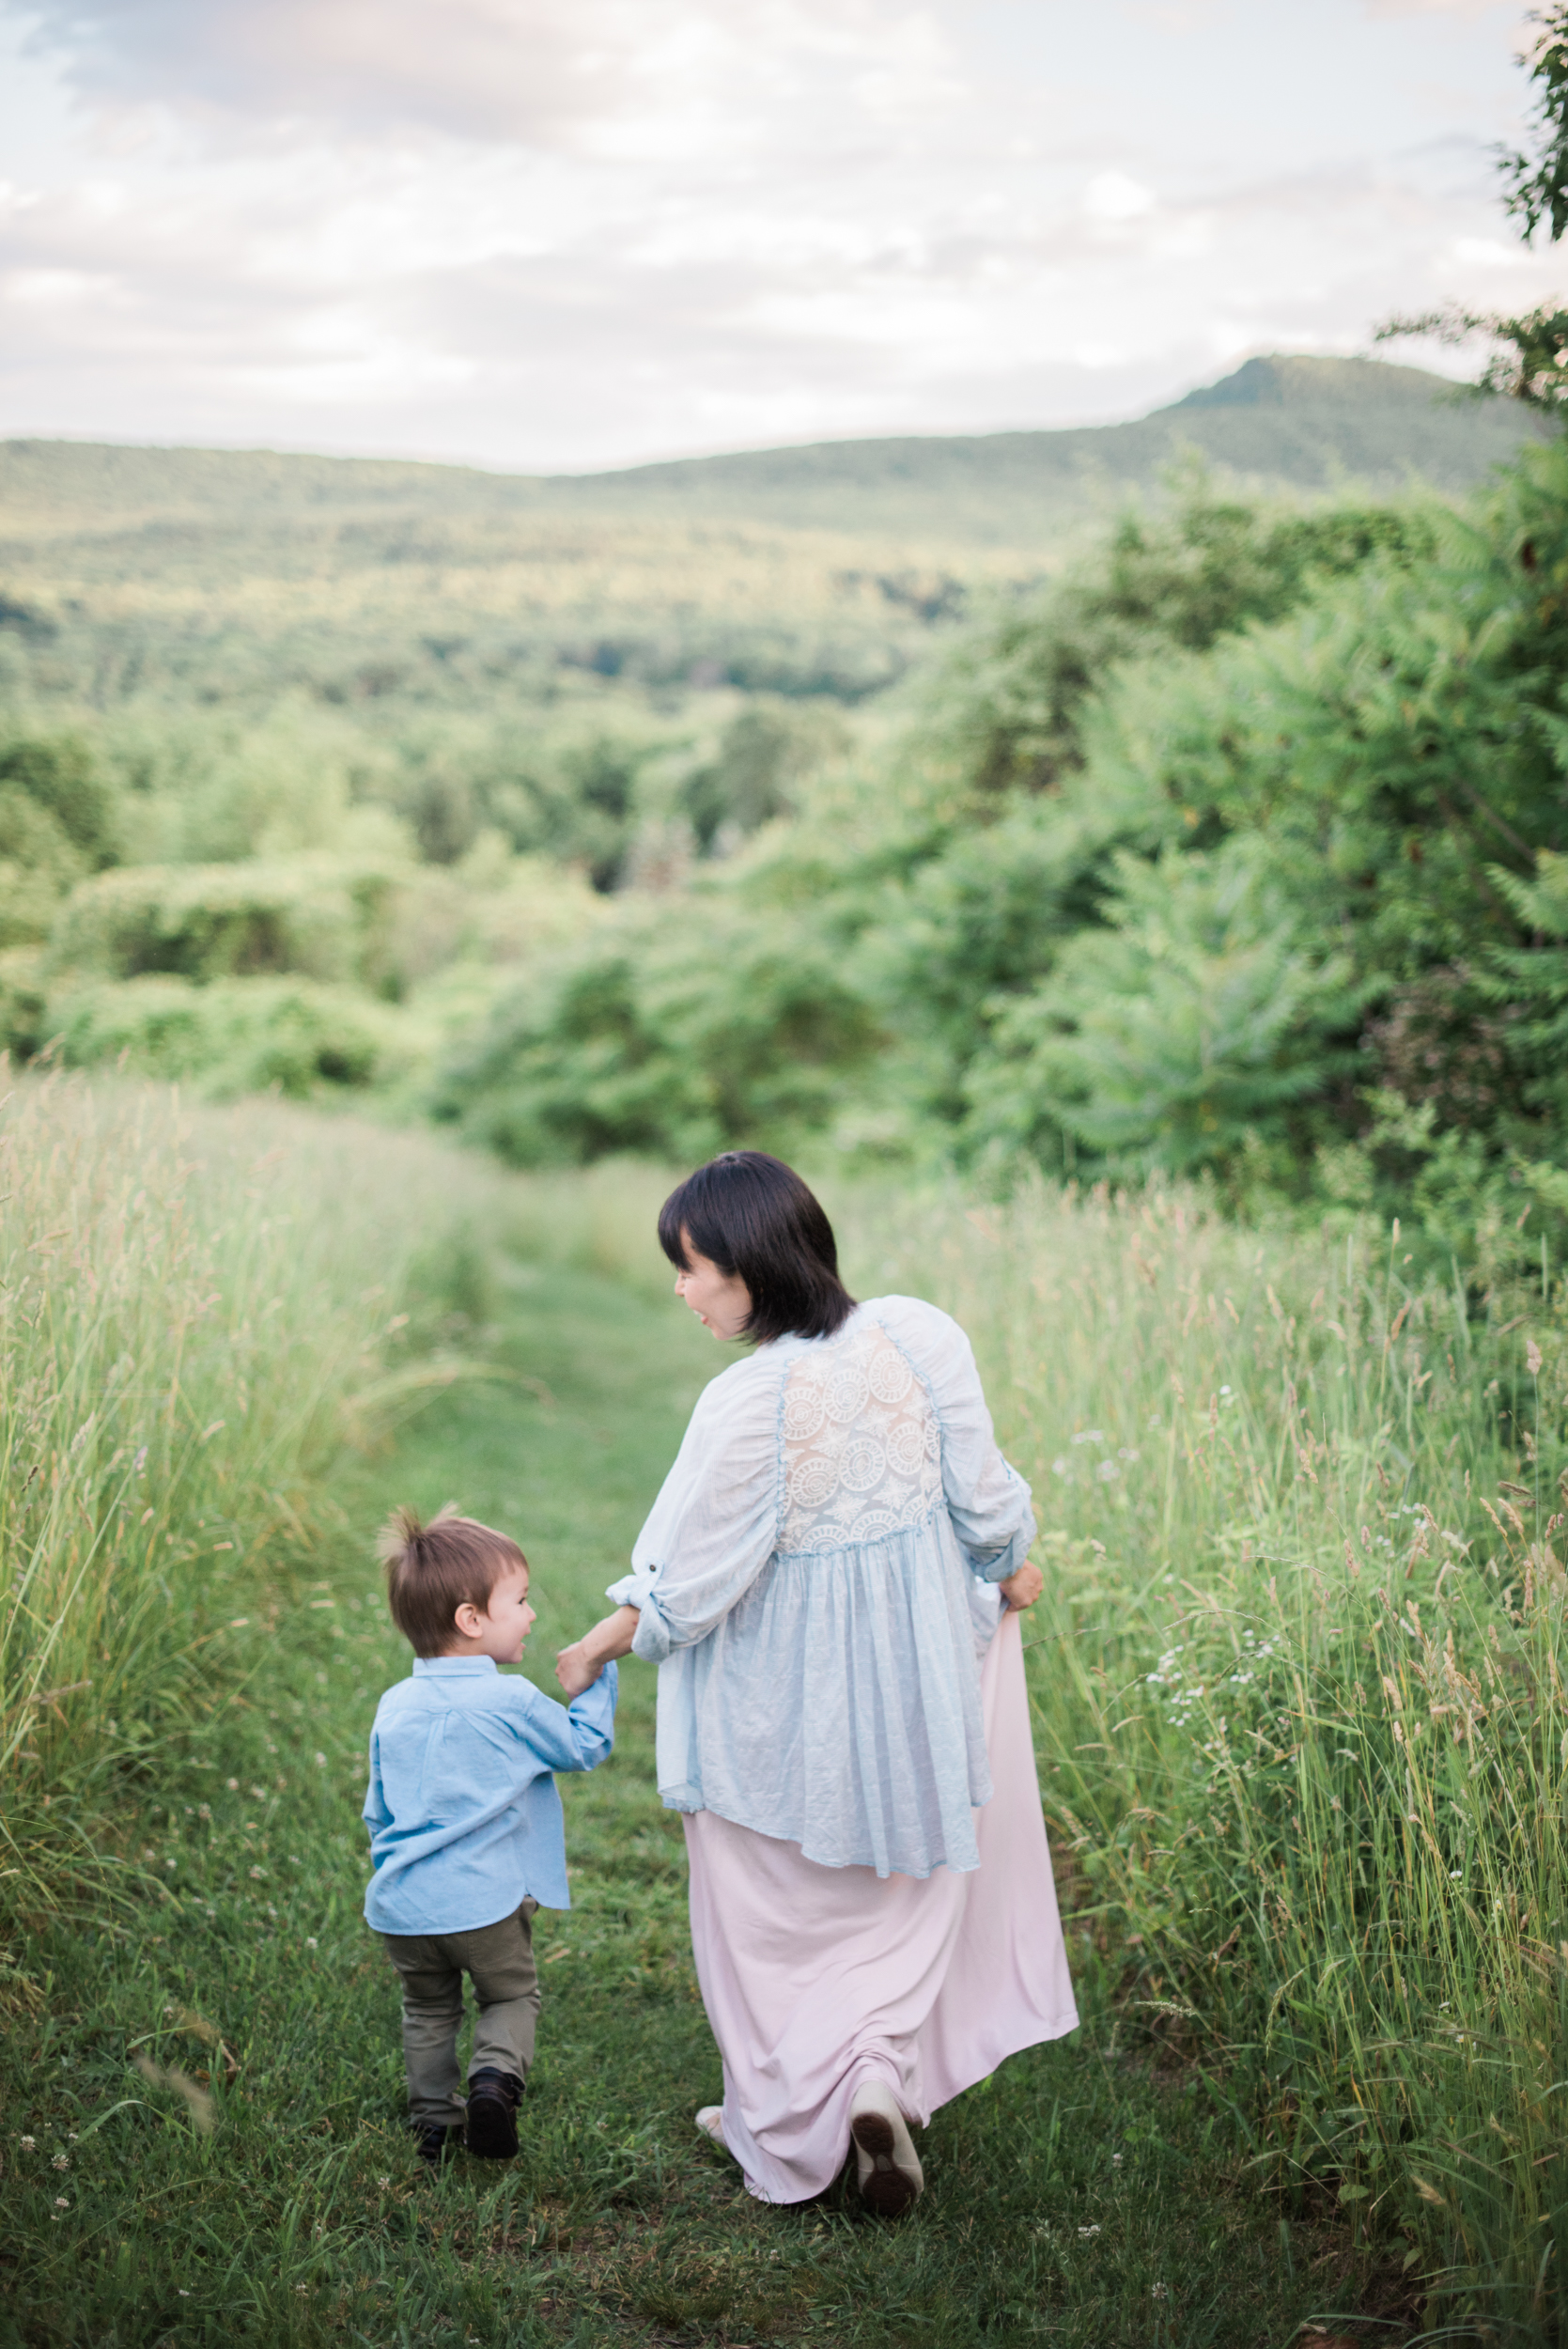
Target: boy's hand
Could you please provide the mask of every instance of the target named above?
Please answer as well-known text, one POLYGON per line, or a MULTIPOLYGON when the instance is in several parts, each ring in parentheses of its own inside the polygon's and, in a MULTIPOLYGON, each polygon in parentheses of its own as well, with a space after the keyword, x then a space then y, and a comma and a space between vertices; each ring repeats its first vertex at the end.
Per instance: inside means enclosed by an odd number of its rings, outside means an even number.
POLYGON ((571 1699, 581 1694, 598 1678, 603 1667, 589 1660, 584 1651, 584 1642, 580 1641, 559 1652, 556 1660, 556 1676, 567 1698, 571 1699))
POLYGON ((624 1605, 593 1627, 582 1639, 557 1653, 556 1676, 568 1699, 577 1697, 598 1679, 606 1662, 630 1653, 639 1620, 638 1609, 624 1605))

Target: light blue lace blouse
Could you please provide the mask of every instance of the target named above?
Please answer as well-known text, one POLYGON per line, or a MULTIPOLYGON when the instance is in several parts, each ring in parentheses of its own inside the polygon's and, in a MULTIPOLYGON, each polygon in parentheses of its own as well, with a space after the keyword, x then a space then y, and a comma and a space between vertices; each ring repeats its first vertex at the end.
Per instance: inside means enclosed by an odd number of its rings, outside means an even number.
POLYGON ((811 1860, 924 1877, 939 1865, 969 1871, 979 1864, 971 1811, 992 1794, 980 1710, 979 1666, 1002 1609, 995 1586, 1024 1563, 1035 1532, 1029 1487, 999 1453, 969 1341, 950 1316, 920 1299, 893 1297, 863 1302, 829 1340, 779 1339, 724 1371, 701 1395, 678 1455, 633 1550, 631 1574, 609 1589, 611 1600, 641 1610, 633 1653, 660 1664, 656 1767, 665 1807, 715 1812, 764 1834, 797 1842, 811 1860))

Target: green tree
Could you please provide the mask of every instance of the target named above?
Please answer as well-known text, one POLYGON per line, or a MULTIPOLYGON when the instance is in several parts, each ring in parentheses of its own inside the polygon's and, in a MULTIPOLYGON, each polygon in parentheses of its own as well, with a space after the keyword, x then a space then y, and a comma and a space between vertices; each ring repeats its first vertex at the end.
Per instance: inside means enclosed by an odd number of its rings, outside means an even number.
POLYGON ((76 735, 25 736, 0 744, 0 948, 35 941, 46 936, 58 901, 80 879, 115 862, 118 849, 116 797, 101 776, 87 744, 76 735))
POLYGON ((1526 150, 1502 149, 1499 155, 1506 210, 1522 223, 1522 235, 1529 242, 1543 223, 1548 224, 1549 241, 1558 242, 1568 228, 1568 0, 1557 0, 1557 5, 1531 12, 1528 21, 1541 27, 1533 51, 1516 61, 1529 67, 1530 81, 1536 86, 1532 148, 1526 150))
POLYGON ((679 800, 703 855, 736 845, 767 823, 798 810, 800 785, 812 770, 846 743, 843 723, 825 711, 786 708, 763 702, 742 708, 724 729, 715 757, 693 770, 683 784, 679 800))
MULTIPOLYGON (((1452 303, 1418 316, 1392 318, 1376 331, 1375 340, 1430 338, 1459 347, 1483 336, 1496 346, 1472 388, 1481 395, 1507 397, 1552 413, 1568 408, 1568 309, 1552 303, 1517 316, 1470 310, 1452 303)), ((1544 226, 1550 244, 1560 241, 1568 228, 1568 0, 1556 0, 1556 5, 1531 12, 1528 20, 1541 28, 1533 49, 1516 58, 1535 86, 1531 144, 1527 149, 1498 149, 1505 211, 1516 220, 1527 244, 1544 226)))
POLYGON ((1120 663, 1166 646, 1199 651, 1252 621, 1279 619, 1311 592, 1313 581, 1353 572, 1377 554, 1410 566, 1429 559, 1435 543, 1432 521, 1416 504, 1349 504, 1314 512, 1283 512, 1219 492, 1202 473, 1189 476, 1173 512, 1156 517, 1129 511, 1115 527, 1108 544, 1058 583, 1002 614, 959 651, 938 677, 931 723, 953 758, 967 808, 981 815, 1015 791, 1048 792, 1083 766, 1083 718, 1120 663))
POLYGON ((733 899, 714 894, 683 905, 678 923, 641 910, 572 957, 542 996, 535 987, 505 1000, 471 1050, 445 1071, 432 1108, 515 1164, 574 1162, 623 1151, 690 1163, 734 1143, 790 1148, 829 1123, 849 1082, 873 1058, 882 1039, 874 1008, 843 972, 830 945, 786 917, 760 915, 733 899))
POLYGON ((1191 1173, 1233 1163, 1251 1146, 1284 1143, 1298 1158, 1311 1129, 1300 1112, 1352 1069, 1357 1006, 1348 956, 1315 951, 1259 842, 1237 838, 1210 854, 1169 850, 1154 863, 1124 851, 1116 857, 1117 890, 1106 926, 1082 931, 1064 947, 1048 985, 1009 1007, 998 1022, 992 1050, 971 1077, 971 1143, 1013 1156, 1021 1148, 1066 1169, 1081 1149, 1119 1173, 1191 1173))

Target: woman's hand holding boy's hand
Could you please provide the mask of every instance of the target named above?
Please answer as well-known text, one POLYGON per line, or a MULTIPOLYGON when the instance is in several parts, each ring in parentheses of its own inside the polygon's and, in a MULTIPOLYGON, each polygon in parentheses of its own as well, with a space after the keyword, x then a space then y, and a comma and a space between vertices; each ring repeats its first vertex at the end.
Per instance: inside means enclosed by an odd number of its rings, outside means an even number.
POLYGON ((580 1695, 598 1678, 603 1665, 590 1661, 584 1652, 584 1642, 581 1641, 559 1652, 556 1660, 556 1676, 568 1700, 580 1695))
POLYGON ((582 1640, 557 1653, 556 1675, 568 1699, 575 1698, 598 1679, 606 1661, 629 1654, 639 1620, 638 1609, 624 1605, 593 1627, 582 1640))
POLYGON ((1034 1604, 1043 1592, 1044 1582, 1040 1570, 1032 1563, 1026 1562, 1014 1575, 1000 1583, 998 1587, 1008 1608, 1016 1611, 1022 1611, 1034 1604))

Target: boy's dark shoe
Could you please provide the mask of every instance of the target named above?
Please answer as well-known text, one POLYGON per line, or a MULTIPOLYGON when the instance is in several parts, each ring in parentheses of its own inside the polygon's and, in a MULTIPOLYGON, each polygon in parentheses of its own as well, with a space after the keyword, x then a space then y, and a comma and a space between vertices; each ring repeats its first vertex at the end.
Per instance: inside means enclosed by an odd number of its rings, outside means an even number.
POLYGON ((518 2153, 517 2108, 522 2093, 522 2082, 514 2076, 488 2068, 471 2075, 468 2085, 466 2145, 469 2153, 480 2158, 509 2159, 518 2153))
POLYGON ((450 2158, 458 2149, 462 2141, 463 2132, 461 2124, 413 2123, 410 2124, 415 2139, 417 2153, 422 2161, 434 2168, 450 2158))

